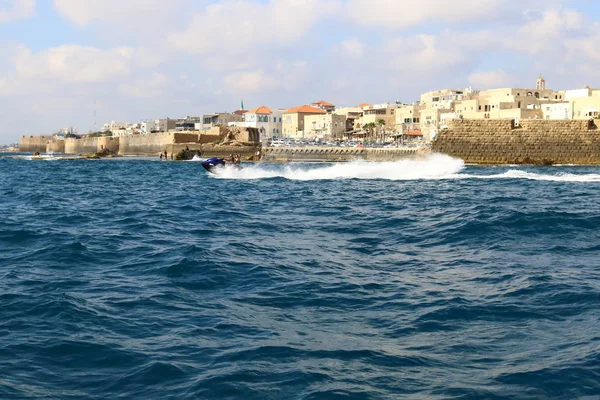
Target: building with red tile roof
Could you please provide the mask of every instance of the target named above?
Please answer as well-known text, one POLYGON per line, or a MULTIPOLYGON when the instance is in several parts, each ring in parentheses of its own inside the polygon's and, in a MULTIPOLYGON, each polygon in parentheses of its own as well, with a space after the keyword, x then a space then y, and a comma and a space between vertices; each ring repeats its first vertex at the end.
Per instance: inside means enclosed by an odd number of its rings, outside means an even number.
POLYGON ((323 100, 321 100, 319 101, 314 103, 311 105, 321 109, 322 109, 328 112, 332 112, 335 111, 335 105, 332 104, 323 100))
POLYGON ((304 106, 294 107, 296 108, 291 108, 285 111, 284 114, 298 113, 317 114, 323 114, 327 113, 323 110, 309 105, 302 105, 304 106))
POLYGON ((258 129, 260 134, 260 141, 263 142, 269 139, 282 137, 282 118, 283 110, 279 109, 272 109, 266 106, 261 106, 249 111, 245 115, 245 121, 244 126, 258 129))
POLYGON ((248 113, 253 114, 271 114, 272 112, 272 111, 269 107, 263 106, 261 106, 252 110, 248 111, 248 113))
POLYGON ((323 115, 328 113, 320 108, 318 108, 308 105, 304 105, 298 107, 290 108, 283 113, 283 123, 282 128, 284 137, 293 138, 304 138, 304 118, 309 115, 323 115))

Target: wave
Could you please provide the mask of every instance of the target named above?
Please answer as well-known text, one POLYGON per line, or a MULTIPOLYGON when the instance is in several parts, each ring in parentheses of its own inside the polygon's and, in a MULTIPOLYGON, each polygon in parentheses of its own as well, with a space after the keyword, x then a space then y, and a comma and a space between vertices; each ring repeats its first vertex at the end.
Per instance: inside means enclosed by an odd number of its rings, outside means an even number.
POLYGON ((470 174, 457 175, 456 178, 467 179, 471 178, 474 179, 521 179, 542 181, 565 182, 600 182, 600 174, 574 174, 570 173, 546 174, 541 174, 520 170, 511 169, 501 174, 487 175, 468 175, 470 174))
POLYGON ((261 165, 246 166, 241 170, 226 168, 218 172, 215 176, 224 179, 251 180, 273 178, 282 178, 301 181, 324 180, 358 179, 371 180, 375 179, 392 180, 425 180, 451 178, 464 169, 465 165, 463 160, 444 155, 434 154, 419 160, 405 160, 393 162, 379 162, 357 161, 345 163, 328 164, 324 166, 307 168, 306 162, 295 166, 288 165, 282 168, 280 166, 272 167, 261 165))
POLYGON ((600 182, 600 174, 549 173, 543 174, 516 169, 511 169, 502 173, 482 175, 464 173, 466 166, 463 160, 440 154, 435 154, 416 160, 404 160, 392 162, 378 162, 358 161, 343 163, 328 164, 316 167, 312 164, 304 163, 283 166, 270 164, 263 164, 246 166, 241 170, 230 168, 226 168, 220 171, 214 176, 221 179, 248 180, 279 178, 301 181, 358 179, 367 180, 390 180, 399 181, 422 180, 509 179, 515 179, 560 182, 600 182))

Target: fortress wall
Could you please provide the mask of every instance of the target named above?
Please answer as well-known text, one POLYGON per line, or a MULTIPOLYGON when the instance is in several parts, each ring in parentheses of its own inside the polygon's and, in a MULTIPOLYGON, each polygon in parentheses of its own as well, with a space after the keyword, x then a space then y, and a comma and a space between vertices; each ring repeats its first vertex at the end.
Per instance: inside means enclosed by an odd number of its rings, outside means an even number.
POLYGON ((47 142, 51 139, 51 136, 22 136, 20 142, 19 148, 21 152, 29 152, 33 153, 38 152, 42 153, 46 152, 46 146, 47 142))
POLYGON ((173 142, 174 144, 178 144, 199 143, 200 141, 200 135, 199 131, 194 133, 174 133, 173 136, 173 142))
POLYGON ((119 138, 119 154, 124 155, 157 155, 167 149, 169 156, 172 151, 172 146, 175 141, 175 135, 180 135, 182 134, 171 132, 166 133, 162 133, 143 135, 139 135, 123 136, 119 138))
POLYGON ((69 138, 64 140, 64 153, 69 154, 76 154, 95 153, 101 151, 106 148, 116 153, 119 149, 119 138, 107 137, 85 137, 80 139, 69 138))
POLYGON ((47 142, 46 149, 46 153, 54 152, 55 153, 64 153, 65 149, 65 141, 63 140, 51 140, 47 142))
POLYGON ((434 141, 432 147, 434 151, 460 158, 469 163, 494 164, 600 164, 600 131, 595 124, 587 121, 559 120, 522 120, 518 126, 514 126, 514 120, 454 120, 450 122, 448 130, 440 132, 434 141))

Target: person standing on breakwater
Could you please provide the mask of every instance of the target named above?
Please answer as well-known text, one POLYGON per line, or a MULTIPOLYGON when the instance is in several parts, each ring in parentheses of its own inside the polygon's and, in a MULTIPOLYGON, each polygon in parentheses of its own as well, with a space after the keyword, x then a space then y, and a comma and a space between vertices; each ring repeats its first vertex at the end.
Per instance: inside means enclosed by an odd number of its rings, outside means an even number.
POLYGON ((167 161, 168 159, 168 155, 166 149, 164 152, 164 160, 167 161))
POLYGON ((163 153, 161 152, 159 157, 162 162, 163 157, 163 153))

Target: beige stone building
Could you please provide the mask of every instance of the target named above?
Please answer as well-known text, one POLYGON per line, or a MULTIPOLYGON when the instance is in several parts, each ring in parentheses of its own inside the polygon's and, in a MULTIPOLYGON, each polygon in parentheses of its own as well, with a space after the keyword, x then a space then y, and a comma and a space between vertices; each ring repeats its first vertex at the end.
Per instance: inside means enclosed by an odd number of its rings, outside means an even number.
POLYGON ((356 125, 357 128, 362 128, 365 124, 372 123, 377 123, 380 119, 385 121, 385 130, 394 130, 396 123, 396 111, 400 105, 387 103, 372 105, 367 105, 363 107, 363 116, 361 117, 356 125))
POLYGON ((312 104, 313 107, 321 109, 329 113, 331 113, 335 111, 335 105, 323 100, 321 100, 312 104))
POLYGON ((463 90, 455 89, 444 89, 436 91, 432 91, 425 93, 420 96, 420 104, 428 108, 452 109, 455 102, 467 100, 477 95, 480 92, 470 89, 472 88, 462 89, 463 90))
POLYGON ((334 114, 341 115, 345 117, 346 121, 346 130, 349 131, 354 130, 357 122, 362 118, 363 114, 363 109, 360 107, 346 107, 344 108, 339 108, 334 111, 334 114))
POLYGON ((482 91, 473 99, 456 102, 454 110, 457 118, 472 119, 514 119, 518 122, 522 119, 528 119, 543 118, 542 106, 551 102, 562 101, 563 94, 548 89, 538 88, 534 89, 520 88, 502 88, 482 91))
POLYGON ((286 110, 283 114, 282 128, 284 137, 298 139, 305 138, 305 117, 313 115, 323 115, 328 114, 324 110, 307 105, 293 108, 286 110))
POLYGON ((226 126, 233 122, 243 122, 245 110, 239 110, 232 113, 223 112, 225 113, 205 114, 201 117, 201 121, 200 130, 209 130, 216 126, 226 126))
POLYGON ((306 115, 304 119, 305 133, 305 138, 315 139, 316 138, 328 140, 333 139, 342 139, 346 132, 346 118, 344 115, 332 114, 319 114, 315 115, 306 115))

